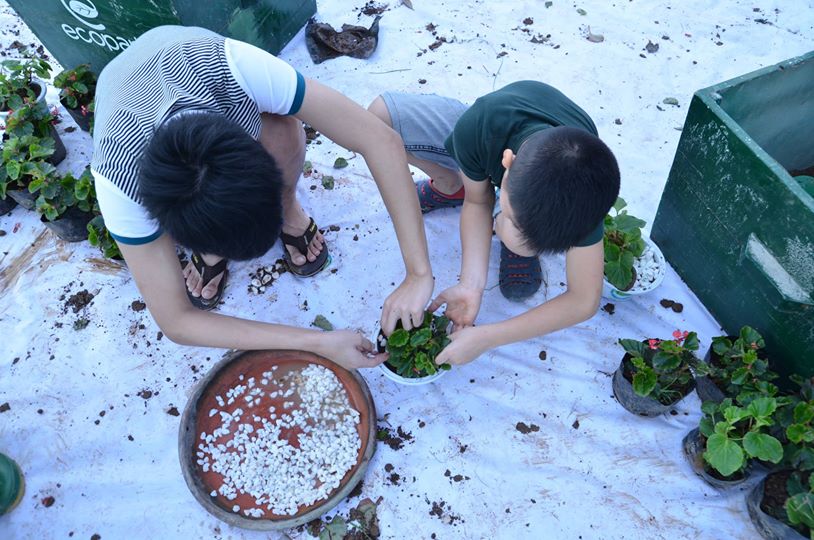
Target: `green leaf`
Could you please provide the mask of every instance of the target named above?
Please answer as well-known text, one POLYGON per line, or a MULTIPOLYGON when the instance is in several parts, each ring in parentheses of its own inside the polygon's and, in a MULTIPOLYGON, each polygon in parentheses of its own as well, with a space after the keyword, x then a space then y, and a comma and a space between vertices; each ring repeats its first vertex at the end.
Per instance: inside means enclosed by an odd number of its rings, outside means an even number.
POLYGON ((808 492, 795 495, 787 500, 785 506, 788 519, 792 525, 804 525, 809 528, 814 528, 814 494, 808 492))
POLYGON ((717 433, 714 433, 707 438, 707 448, 703 455, 703 457, 707 463, 723 476, 729 476, 741 469, 744 464, 744 456, 743 451, 737 443, 725 436, 717 433))
POLYGON ((774 413, 777 407, 776 399, 771 397, 762 397, 756 399, 750 403, 747 409, 752 416, 757 419, 760 418, 768 418, 774 413))
POLYGON ((621 251, 620 247, 610 242, 605 242, 604 247, 604 258, 606 262, 618 262, 621 257, 621 251))
POLYGON ((729 431, 733 430, 733 426, 729 423, 724 421, 720 421, 715 423, 714 430, 715 433, 724 436, 728 436, 729 431))
POLYGON ((683 347, 688 350, 694 351, 699 348, 699 342, 698 337, 696 332, 689 332, 683 343, 683 347))
POLYGON ((646 222, 633 216, 627 214, 623 214, 616 217, 616 225, 618 230, 625 233, 630 233, 639 230, 646 225, 646 222))
POLYGON ((318 314, 315 318, 311 325, 315 327, 319 328, 325 331, 330 331, 334 330, 334 326, 332 324, 327 318, 320 314, 318 314))
POLYGON ((321 180, 322 185, 324 189, 330 190, 334 189, 335 183, 335 182, 333 177, 329 175, 324 175, 321 180))
POLYGON ((618 212, 625 208, 627 205, 626 201, 621 197, 618 197, 613 205, 613 209, 617 211, 618 212))
POLYGON ((714 427, 712 421, 709 417, 703 416, 699 421, 699 430, 701 434, 705 437, 709 437, 710 435, 714 433, 714 427))
POLYGON ((428 328, 422 328, 413 334, 410 339, 410 345, 413 347, 418 347, 425 344, 430 340, 431 336, 431 330, 428 328))
POLYGON ((806 426, 802 424, 791 424, 786 429, 786 436, 792 443, 798 444, 804 441, 811 442, 814 438, 814 433, 806 426))
POLYGON ((765 342, 763 338, 757 331, 747 325, 741 328, 739 336, 745 346, 751 347, 752 344, 755 344, 757 348, 762 348, 765 346, 765 342))
POLYGON ((814 403, 802 402, 795 406, 793 416, 795 423, 803 424, 808 423, 814 418, 814 403))
POLYGON ((408 343, 410 337, 408 332, 406 330, 399 328, 392 333, 388 339, 388 347, 393 348, 398 348, 402 347, 408 343))
POLYGON ((635 357, 644 357, 646 348, 647 346, 639 340, 629 339, 619 339, 618 342, 623 348, 625 352, 635 357))
POLYGON ((306 160, 303 165, 303 172, 305 175, 309 175, 313 171, 313 167, 311 162, 306 160))
POLYGON ((749 432, 744 437, 743 442, 743 446, 746 452, 752 457, 773 463, 779 463, 783 456, 783 449, 781 444, 776 438, 764 433, 749 432))
POLYGON ((347 522, 340 516, 334 516, 331 522, 324 524, 319 536, 319 540, 342 540, 348 532, 347 522))
POLYGON ((451 370, 451 365, 448 363, 444 363, 440 365, 439 364, 439 369, 446 370, 446 371, 451 370))
POLYGON ((607 262, 606 261, 604 271, 606 279, 615 287, 621 290, 627 287, 631 281, 633 276, 631 271, 623 267, 621 263, 607 262))
POLYGON ((739 407, 735 406, 726 407, 723 411, 723 416, 730 424, 734 424, 739 421, 750 416, 750 413, 746 409, 739 407))
POLYGON ((6 172, 9 178, 13 180, 17 180, 20 175, 20 163, 15 161, 11 161, 6 164, 6 172))
POLYGON ((648 397, 653 391, 657 384, 657 376, 654 370, 650 368, 644 368, 633 375, 633 389, 636 394, 642 397, 648 397))
POLYGON ((719 356, 724 356, 732 347, 732 343, 725 335, 720 337, 714 337, 712 340, 712 348, 714 353, 719 356))
POLYGON ((348 166, 348 162, 345 158, 341 157, 340 157, 335 160, 333 167, 336 169, 340 169, 344 168, 348 166))
POLYGON ((736 385, 740 386, 745 383, 750 374, 749 370, 745 367, 741 367, 733 371, 731 377, 731 382, 736 385))
POLYGON ((662 351, 657 351, 654 355, 652 361, 653 367, 663 372, 670 372, 675 370, 680 366, 681 360, 679 356, 668 354, 662 351))
POLYGON ((86 94, 89 90, 87 86, 83 83, 79 81, 77 81, 72 84, 72 88, 81 94, 86 94))

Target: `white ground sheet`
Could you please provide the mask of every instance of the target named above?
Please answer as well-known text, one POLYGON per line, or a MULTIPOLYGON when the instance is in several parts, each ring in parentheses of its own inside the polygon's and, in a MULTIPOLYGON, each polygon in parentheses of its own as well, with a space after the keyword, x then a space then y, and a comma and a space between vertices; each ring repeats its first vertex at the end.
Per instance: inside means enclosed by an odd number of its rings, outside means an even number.
MULTIPOLYGON (((616 306, 615 315, 602 311, 585 323, 555 334, 494 350, 431 385, 417 388, 396 386, 375 369, 362 372, 374 396, 381 423, 410 432, 414 438, 398 451, 380 444, 363 483, 362 497, 381 498, 378 509, 383 538, 612 538, 757 538, 744 507, 745 487, 723 495, 694 476, 680 450, 681 439, 697 422, 700 404, 694 394, 675 407, 677 414, 648 420, 628 414, 612 397, 610 376, 622 356, 617 337, 668 337, 675 328, 698 331, 704 351, 719 327, 671 269, 659 291, 616 306), (661 297, 681 301, 686 308, 680 315, 658 305, 661 297), (389 462, 405 480, 394 486, 383 469, 389 462), (515 428, 518 422, 540 426, 525 436, 515 428), (433 502, 445 501, 443 516, 429 515, 433 502), (443 474, 446 470, 470 478, 456 482, 443 474)), ((220 523, 198 505, 183 482, 177 456, 178 417, 166 413, 172 406, 182 410, 193 387, 224 351, 182 347, 156 337, 159 330, 147 312, 130 309, 140 295, 126 268, 103 261, 89 243, 64 244, 45 230, 33 214, 17 208, 0 223, 0 329, 0 404, 9 402, 10 410, 0 413, 0 450, 16 459, 26 473, 27 491, 20 508, 0 519, 0 539, 78 538, 285 538, 284 534, 249 532, 220 523), (65 298, 85 288, 96 296, 80 314, 64 309, 65 298), (73 330, 78 318, 91 320, 85 329, 73 330), (56 500, 49 508, 41 500, 50 495, 56 500), (147 400, 137 394, 145 388, 153 393, 147 400)), ((308 57, 301 32, 280 55, 304 74, 335 87, 365 105, 383 90, 435 92, 468 101, 518 79, 539 79, 560 88, 592 115, 602 136, 616 154, 622 171, 622 193, 634 214, 653 221, 693 91, 814 49, 814 4, 809 1, 553 1, 531 0, 506 2, 413 0, 414 12, 393 2, 382 18, 379 49, 368 61, 340 58, 315 66, 308 57), (448 40, 433 51, 429 22, 448 40), (605 40, 595 44, 586 39, 588 27, 605 40), (536 44, 529 39, 550 34, 548 42, 536 44), (659 46, 657 53, 644 50, 648 40, 659 46), (666 97, 676 97, 680 106, 662 104, 666 97)), ((321 137, 322 144, 309 146, 307 160, 337 179, 333 192, 306 178, 299 192, 321 227, 337 224, 342 230, 327 233, 336 272, 301 281, 287 274, 262 296, 247 294, 248 274, 281 256, 278 245, 262 260, 233 264, 222 313, 305 326, 321 313, 337 326, 373 331, 383 299, 403 272, 393 229, 362 158, 351 159, 349 168, 332 171, 334 158, 351 154, 321 137)), ((455 282, 459 269, 458 212, 441 210, 425 218, 438 293, 455 282)), ((498 245, 495 240, 490 261, 489 286, 478 321, 484 324, 514 315, 563 291, 564 257, 545 257, 548 287, 522 305, 507 302, 497 289, 498 245)), ((372 17, 358 16, 362 1, 319 1, 319 19, 338 27, 346 23, 370 24, 372 17)), ((0 44, 5 51, 13 40, 35 41, 4 1, 0 3, 0 44)), ((90 158, 90 138, 79 130, 63 134, 70 156, 62 167, 80 171, 90 158)), ((344 516, 360 499, 352 499, 335 510, 344 516)), ((59 132, 74 124, 65 112, 59 132)), ((290 537, 308 538, 305 532, 289 531, 290 537)), ((58 103, 53 88, 48 102, 58 103)))

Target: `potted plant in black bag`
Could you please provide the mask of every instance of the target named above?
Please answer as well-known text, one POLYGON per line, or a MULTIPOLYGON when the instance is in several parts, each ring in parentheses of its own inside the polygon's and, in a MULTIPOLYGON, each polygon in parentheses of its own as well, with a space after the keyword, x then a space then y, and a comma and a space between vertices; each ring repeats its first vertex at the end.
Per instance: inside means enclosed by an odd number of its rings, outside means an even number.
POLYGON ((91 104, 94 99, 97 77, 90 69, 90 64, 82 64, 73 69, 63 71, 54 78, 54 86, 60 89, 60 101, 80 128, 85 131, 89 131, 93 115, 91 104))
POLYGON ((1 61, 2 70, 0 74, 0 119, 6 117, 11 112, 27 104, 40 103, 44 108, 45 102, 46 84, 43 79, 49 79, 52 68, 49 63, 41 58, 32 55, 27 51, 23 51, 23 59, 12 59, 1 61))
POLYGON ((24 208, 31 210, 35 207, 36 195, 29 188, 30 183, 36 179, 43 178, 55 171, 55 167, 44 159, 53 154, 53 140, 49 138, 40 138, 33 135, 26 135, 21 137, 11 137, 5 144, 3 148, 3 161, 4 165, 0 170, 0 198, 10 197, 24 208))
POLYGON ((655 416, 668 411, 672 406, 691 392, 695 386, 691 368, 699 361, 693 354, 698 348, 698 339, 695 332, 677 331, 673 333, 674 340, 649 339, 644 341, 629 339, 618 340, 626 353, 613 376, 613 387, 614 395, 619 403, 630 412, 643 416, 655 416))
POLYGON ((441 351, 449 342, 448 333, 451 322, 445 317, 426 312, 421 326, 405 331, 399 322, 395 330, 388 338, 379 330, 374 337, 378 352, 388 352, 388 359, 381 366, 381 370, 388 378, 401 384, 410 385, 426 384, 437 379, 452 366, 448 364, 436 365, 435 359, 441 351))
POLYGON ((69 242, 76 242, 85 240, 88 236, 87 226, 93 217, 92 210, 95 200, 95 192, 93 188, 93 181, 89 168, 78 179, 70 173, 60 176, 55 173, 34 181, 30 184, 29 189, 37 189, 36 209, 41 215, 41 221, 60 238, 69 242))
POLYGON ((697 392, 702 402, 708 401, 721 402, 726 396, 735 399, 740 403, 746 404, 756 397, 777 395, 778 387, 771 382, 779 376, 769 369, 769 364, 764 351, 765 343, 761 335, 751 327, 744 326, 737 337, 727 336, 714 337, 703 362, 697 366, 696 373, 697 392))
POLYGON ((744 481, 748 476, 751 464, 755 461, 776 464, 783 460, 783 448, 781 442, 772 434, 778 408, 788 404, 782 399, 766 396, 754 399, 746 406, 736 405, 731 398, 726 398, 720 403, 707 402, 702 405, 703 415, 697 428, 688 433, 683 442, 684 452, 694 471, 708 483, 716 487, 728 487, 744 481))
POLYGON ((814 491, 812 484, 814 480, 814 400, 814 385, 811 380, 804 380, 796 375, 791 378, 802 387, 790 407, 786 408, 789 414, 781 417, 780 421, 784 428, 784 464, 786 469, 769 473, 761 482, 756 485, 747 497, 747 507, 753 523, 764 538, 811 538, 814 527, 814 491))
POLYGON ((33 135, 43 139, 50 139, 54 141, 52 154, 45 158, 50 164, 57 165, 66 158, 67 152, 54 125, 57 120, 57 115, 42 105, 34 104, 27 104, 11 112, 6 119, 6 129, 4 135, 4 140, 29 135, 33 135))

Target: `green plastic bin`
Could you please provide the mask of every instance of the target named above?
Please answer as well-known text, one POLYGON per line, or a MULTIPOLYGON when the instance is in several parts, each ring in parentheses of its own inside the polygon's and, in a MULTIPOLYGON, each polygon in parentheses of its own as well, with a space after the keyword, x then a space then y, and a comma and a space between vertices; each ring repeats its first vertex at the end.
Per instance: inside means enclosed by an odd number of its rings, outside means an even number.
POLYGON ((814 194, 810 176, 814 170, 814 56, 813 52, 696 92, 690 104, 679 145, 653 226, 652 236, 674 268, 730 336, 743 325, 755 326, 765 337, 772 364, 781 374, 814 375, 814 194))
POLYGON ((276 54, 283 48, 316 11, 316 0, 145 0, 52 0, 48 1, 8 0, 10 4, 48 49, 65 68, 72 68, 82 63, 90 63, 96 74, 114 57, 145 31, 160 25, 175 24, 204 27, 224 35, 248 42, 276 54))

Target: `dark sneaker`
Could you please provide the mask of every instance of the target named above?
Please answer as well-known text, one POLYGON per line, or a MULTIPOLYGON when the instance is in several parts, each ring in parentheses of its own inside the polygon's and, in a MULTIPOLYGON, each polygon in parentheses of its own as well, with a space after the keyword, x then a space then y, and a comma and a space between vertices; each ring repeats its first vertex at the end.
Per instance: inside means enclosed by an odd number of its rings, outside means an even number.
POLYGON ((416 187, 422 213, 425 214, 434 210, 445 208, 452 208, 462 206, 464 199, 464 190, 463 186, 456 194, 449 195, 439 192, 433 185, 431 180, 424 180, 416 183, 416 187))
POLYGON ((499 281, 500 291, 508 300, 519 301, 529 297, 539 290, 542 282, 542 272, 539 257, 523 257, 512 252, 501 242, 500 264, 499 271, 499 281))

